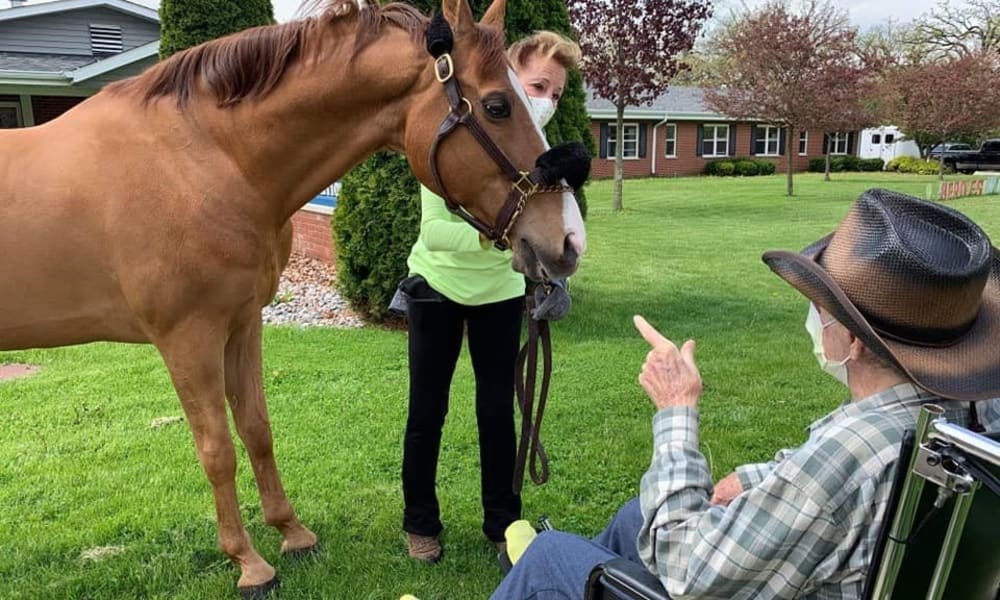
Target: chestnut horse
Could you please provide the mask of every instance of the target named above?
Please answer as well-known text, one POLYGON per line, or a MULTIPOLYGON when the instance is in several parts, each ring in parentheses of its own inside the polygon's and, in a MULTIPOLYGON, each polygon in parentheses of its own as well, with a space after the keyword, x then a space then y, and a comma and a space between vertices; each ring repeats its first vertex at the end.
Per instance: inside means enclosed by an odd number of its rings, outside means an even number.
MULTIPOLYGON (((435 142, 450 105, 440 64, 447 63, 464 94, 459 111, 472 111, 484 133, 518 171, 528 172, 546 147, 502 51, 504 1, 496 0, 478 25, 466 0, 444 0, 442 13, 448 27, 450 58, 435 61, 425 46, 429 20, 407 5, 372 6, 362 0, 325 0, 316 15, 295 22, 252 29, 181 52, 135 78, 113 84, 59 118, 38 127, 0 132, 0 279, 9 291, 0 295, 0 350, 52 347, 102 340, 154 344, 163 358, 186 415, 216 504, 219 545, 241 570, 238 586, 242 592, 266 592, 276 581, 275 570, 256 551, 241 520, 235 485, 236 456, 227 420, 227 402, 252 464, 266 522, 283 534, 282 553, 314 548, 318 538, 299 522, 283 490, 275 462, 261 375, 261 309, 272 299, 290 251, 292 214, 322 189, 379 148, 404 152, 419 180, 459 204, 482 223, 495 222, 512 187, 509 170, 464 126, 435 142)), ((537 187, 512 227, 502 233, 514 250, 516 269, 533 276, 565 277, 576 270, 584 244, 583 224, 572 197, 564 191, 537 187)))

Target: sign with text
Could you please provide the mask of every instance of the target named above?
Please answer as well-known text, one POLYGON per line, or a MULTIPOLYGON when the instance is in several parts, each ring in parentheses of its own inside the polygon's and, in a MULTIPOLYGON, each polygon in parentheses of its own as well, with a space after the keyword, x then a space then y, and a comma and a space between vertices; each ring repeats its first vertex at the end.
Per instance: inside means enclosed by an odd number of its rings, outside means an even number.
POLYGON ((937 200, 947 200, 970 196, 980 196, 1000 194, 1000 177, 990 177, 992 178, 942 182, 939 187, 937 195, 937 200))

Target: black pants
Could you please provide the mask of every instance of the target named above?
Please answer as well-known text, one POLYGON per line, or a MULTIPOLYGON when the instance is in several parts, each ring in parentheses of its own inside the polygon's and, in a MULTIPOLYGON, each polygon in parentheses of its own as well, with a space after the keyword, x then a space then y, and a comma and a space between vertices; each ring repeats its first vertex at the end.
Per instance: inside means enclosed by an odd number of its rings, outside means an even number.
POLYGON ((420 535, 435 536, 443 529, 435 488, 442 429, 448 409, 449 389, 462 344, 463 332, 467 325, 470 354, 476 381, 476 411, 479 435, 482 504, 484 511, 483 531, 490 540, 503 541, 506 527, 521 516, 521 499, 512 490, 516 445, 513 410, 515 364, 519 347, 523 297, 480 306, 464 306, 451 301, 424 285, 425 290, 416 290, 409 301, 409 364, 410 382, 409 413, 404 443, 402 478, 405 508, 403 530, 420 535))

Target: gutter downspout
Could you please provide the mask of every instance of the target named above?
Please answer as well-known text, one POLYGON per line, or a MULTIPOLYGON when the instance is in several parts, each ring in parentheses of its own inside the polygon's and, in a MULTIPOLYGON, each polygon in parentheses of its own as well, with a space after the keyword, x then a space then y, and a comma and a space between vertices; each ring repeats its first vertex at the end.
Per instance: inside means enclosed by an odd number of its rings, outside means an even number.
POLYGON ((652 146, 651 153, 652 151, 651 166, 651 175, 656 177, 656 165, 657 155, 656 151, 657 145, 657 128, 667 123, 668 121, 669 114, 665 112, 664 118, 653 126, 652 133, 652 146))

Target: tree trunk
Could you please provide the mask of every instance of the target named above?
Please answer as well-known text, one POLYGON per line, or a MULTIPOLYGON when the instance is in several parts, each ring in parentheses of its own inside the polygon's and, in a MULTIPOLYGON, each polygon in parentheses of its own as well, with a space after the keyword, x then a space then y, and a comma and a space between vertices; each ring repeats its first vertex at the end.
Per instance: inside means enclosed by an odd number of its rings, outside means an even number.
POLYGON ((614 185, 613 198, 613 211, 620 212, 623 208, 622 195, 623 197, 623 162, 624 134, 623 129, 624 101, 619 99, 616 106, 617 112, 616 116, 615 153, 614 185))
POLYGON ((791 139, 792 126, 788 126, 787 128, 785 148, 786 155, 787 177, 787 196, 792 197, 793 195, 793 157, 791 139))
POLYGON ((831 181, 830 175, 831 165, 831 157, 829 151, 827 147, 825 155, 824 180, 825 181, 831 181))
POLYGON ((941 152, 939 156, 939 180, 942 181, 944 180, 944 169, 945 149, 945 145, 943 139, 939 145, 941 152))

